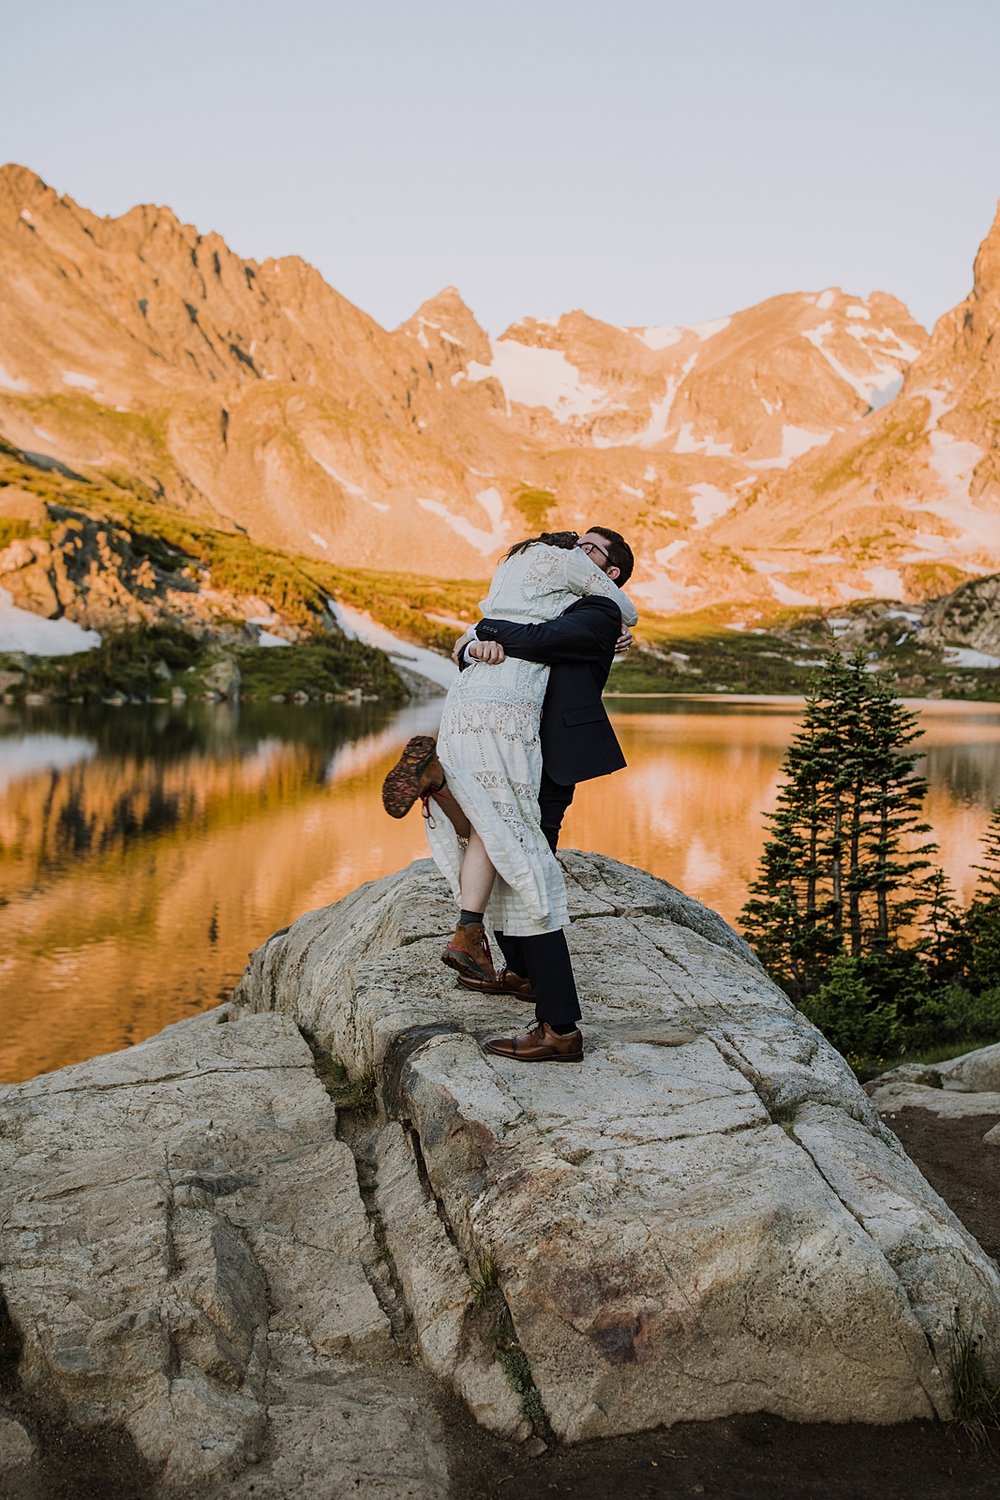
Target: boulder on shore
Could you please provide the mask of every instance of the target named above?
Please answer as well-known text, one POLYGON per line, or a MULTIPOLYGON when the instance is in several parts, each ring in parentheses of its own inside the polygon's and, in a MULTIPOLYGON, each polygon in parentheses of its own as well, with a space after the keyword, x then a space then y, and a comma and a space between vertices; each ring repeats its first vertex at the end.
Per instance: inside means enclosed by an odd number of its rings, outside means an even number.
POLYGON ((882 1116, 909 1108, 920 1109, 947 1120, 998 1117, 998 1122, 987 1131, 983 1138, 986 1143, 1000 1145, 1000 1043, 995 1043, 935 1064, 904 1064, 881 1075, 865 1085, 865 1090, 882 1116))
POLYGON ((1000 1348, 1000 1274, 907 1158, 840 1057, 769 981, 743 941, 718 917, 661 881, 598 855, 564 855, 574 921, 569 937, 586 1014, 587 1059, 578 1067, 530 1067, 482 1053, 480 1039, 531 1020, 524 1003, 462 991, 438 958, 453 915, 442 879, 426 860, 302 918, 256 951, 231 1003, 128 1050, 0 1091, 0 1369, 17 1366, 0 1406, 26 1476, 42 1461, 33 1445, 46 1420, 117 1431, 160 1493, 266 1497, 352 1492, 416 1500, 448 1494, 457 1477, 454 1437, 470 1419, 506 1439, 580 1439, 759 1410, 802 1420, 887 1422, 950 1412, 949 1358, 956 1314, 986 1349, 1000 1348), (338 1059, 357 1085, 339 1109, 328 1090, 338 1059))

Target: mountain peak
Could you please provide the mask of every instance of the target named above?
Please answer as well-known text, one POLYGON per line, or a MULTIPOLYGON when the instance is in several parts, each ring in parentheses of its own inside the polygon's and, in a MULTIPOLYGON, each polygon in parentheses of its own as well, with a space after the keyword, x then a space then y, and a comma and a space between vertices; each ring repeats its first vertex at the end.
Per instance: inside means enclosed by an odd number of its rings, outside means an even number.
POLYGON ((974 288, 973 295, 979 300, 1000 300, 1000 203, 998 203, 996 215, 991 228, 980 246, 974 265, 974 288))
POLYGON ((57 195, 35 172, 16 163, 7 163, 0 166, 0 199, 6 199, 19 209, 47 198, 55 199, 57 195))
POLYGON ((411 318, 399 326, 396 332, 415 338, 422 343, 432 336, 449 344, 454 348, 460 347, 465 360, 474 360, 489 363, 491 355, 488 337, 457 289, 450 284, 422 304, 411 318))

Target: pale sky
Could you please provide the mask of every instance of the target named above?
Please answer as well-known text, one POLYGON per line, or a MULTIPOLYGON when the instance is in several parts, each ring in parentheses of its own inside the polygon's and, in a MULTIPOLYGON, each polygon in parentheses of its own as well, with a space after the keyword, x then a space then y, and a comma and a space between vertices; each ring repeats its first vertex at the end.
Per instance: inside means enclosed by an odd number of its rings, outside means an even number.
POLYGON ((216 230, 245 258, 300 254, 342 293, 391 328, 444 286, 454 283, 491 334, 524 315, 550 317, 577 307, 610 322, 628 325, 691 323, 730 313, 778 293, 840 285, 848 292, 890 291, 927 326, 968 293, 975 250, 992 223, 1000 190, 1000 4, 989 0, 552 0, 349 0, 138 0, 8 0, 3 20, 4 80, 0 98, 0 160, 18 161, 96 213, 120 214, 137 202, 165 203, 202 231, 216 230))

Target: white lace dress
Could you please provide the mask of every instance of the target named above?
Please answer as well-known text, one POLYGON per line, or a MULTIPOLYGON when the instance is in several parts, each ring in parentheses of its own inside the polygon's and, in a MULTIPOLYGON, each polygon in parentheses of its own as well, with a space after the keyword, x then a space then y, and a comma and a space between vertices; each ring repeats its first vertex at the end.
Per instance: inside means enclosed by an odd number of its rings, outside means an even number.
MULTIPOLYGON (((448 690, 436 747, 449 787, 483 841, 498 874, 486 916, 493 927, 513 936, 530 936, 559 929, 568 923, 564 875, 540 828, 538 795, 542 765, 538 726, 550 668, 542 664, 509 658, 498 666, 476 663, 466 668, 448 690)), ((568 550, 537 543, 498 566, 487 598, 480 603, 485 615, 527 624, 553 620, 583 594, 601 594, 618 604, 624 623, 634 625, 638 616, 628 597, 579 549, 568 550)), ((439 807, 427 829, 432 854, 458 901, 463 844, 439 807)))

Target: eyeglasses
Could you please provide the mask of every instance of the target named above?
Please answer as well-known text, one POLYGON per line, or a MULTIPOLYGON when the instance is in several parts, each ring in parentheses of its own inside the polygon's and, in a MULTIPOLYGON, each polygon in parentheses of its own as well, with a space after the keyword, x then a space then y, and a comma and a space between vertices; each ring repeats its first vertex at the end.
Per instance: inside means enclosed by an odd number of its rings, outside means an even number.
POLYGON ((588 556, 592 556, 595 552, 600 554, 606 559, 608 556, 608 549, 602 548, 597 544, 590 541, 578 541, 575 545, 580 549, 585 551, 588 556))

